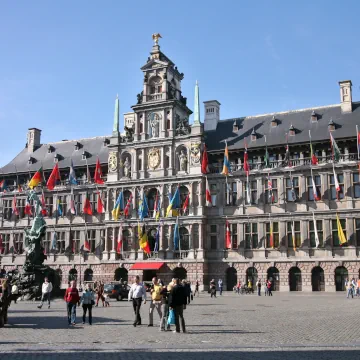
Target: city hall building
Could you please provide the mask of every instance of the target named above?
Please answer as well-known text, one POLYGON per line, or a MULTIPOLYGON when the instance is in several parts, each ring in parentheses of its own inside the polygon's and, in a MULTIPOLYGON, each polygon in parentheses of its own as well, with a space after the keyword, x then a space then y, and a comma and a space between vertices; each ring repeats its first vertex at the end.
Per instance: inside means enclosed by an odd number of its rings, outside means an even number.
POLYGON ((239 281, 273 278, 275 291, 342 291, 346 277, 359 278, 360 222, 360 183, 356 125, 360 123, 360 103, 352 102, 352 81, 340 81, 340 104, 222 120, 220 116, 221 104, 218 100, 204 101, 204 109, 200 118, 199 90, 196 83, 194 110, 189 109, 180 85, 185 76, 161 50, 156 37, 146 64, 141 69, 144 75, 143 83, 131 112, 124 113, 124 129, 119 129, 119 99, 115 101, 114 121, 108 120, 109 135, 43 144, 41 140, 41 130, 32 127, 28 131, 26 145, 11 162, 0 169, 0 179, 5 184, 0 201, 0 232, 2 239, 1 268, 7 270, 22 267, 25 259, 24 229, 32 225, 32 215, 25 215, 27 182, 42 167, 46 181, 55 164, 59 165, 61 180, 52 192, 46 186, 34 188, 45 199, 47 231, 43 244, 47 257, 46 264, 55 269, 58 275, 58 286, 65 287, 71 277, 81 282, 102 280, 108 282, 121 279, 131 281, 136 274, 148 282, 155 274, 166 282, 175 277, 186 278, 193 283, 198 279, 203 289, 207 289, 211 279, 223 279, 226 289, 231 290, 239 281), (174 248, 174 233, 177 217, 164 215, 177 187, 181 193, 178 222, 180 238, 179 248, 174 248), (124 204, 130 204, 130 214, 114 219, 111 212, 121 192, 124 204), (139 246, 138 233, 144 223, 151 251, 148 255, 139 246), (221 174, 226 143, 228 147, 231 171, 228 177, 221 174), (94 184, 93 179, 97 159, 101 162, 104 184, 94 184), (207 150, 209 163, 207 175, 202 173, 201 164, 205 143, 207 150), (140 219, 139 208, 146 199, 149 210, 144 219, 140 219), (345 244, 339 242, 337 215, 347 240, 345 244), (78 184, 72 185, 68 181, 72 161, 78 184), (90 199, 93 215, 83 214, 85 200, 90 199), (232 248, 226 247, 226 221, 229 225, 232 248), (154 208, 160 198, 161 220, 155 219, 154 208), (335 139, 340 155, 335 157, 329 134, 335 139), (105 207, 105 213, 96 213, 99 195, 105 207), (310 149, 310 133, 313 151, 319 163, 312 165, 310 149), (85 240, 90 244, 90 251, 83 251, 85 240), (210 193, 211 203, 205 198, 207 188, 210 193), (74 200, 75 213, 71 211, 70 200, 74 200), (52 243, 55 232, 57 236, 55 250, 52 243), (183 206, 188 197, 190 202, 184 211, 183 206), (249 160, 244 162, 245 146, 249 160), (313 185, 319 198, 314 200, 313 185), (20 215, 13 212, 15 202, 20 215), (118 239, 122 240, 121 252, 118 248, 118 239), (248 174, 243 164, 250 168, 248 174))

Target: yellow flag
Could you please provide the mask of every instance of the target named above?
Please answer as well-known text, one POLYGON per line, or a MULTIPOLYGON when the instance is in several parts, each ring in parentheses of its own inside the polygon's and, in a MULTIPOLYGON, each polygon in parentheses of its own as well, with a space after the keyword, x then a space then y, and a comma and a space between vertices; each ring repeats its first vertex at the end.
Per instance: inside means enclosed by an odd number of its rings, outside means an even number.
POLYGON ((336 215, 337 219, 337 222, 338 236, 340 244, 344 244, 348 241, 347 240, 344 234, 339 217, 337 216, 339 215, 336 215))

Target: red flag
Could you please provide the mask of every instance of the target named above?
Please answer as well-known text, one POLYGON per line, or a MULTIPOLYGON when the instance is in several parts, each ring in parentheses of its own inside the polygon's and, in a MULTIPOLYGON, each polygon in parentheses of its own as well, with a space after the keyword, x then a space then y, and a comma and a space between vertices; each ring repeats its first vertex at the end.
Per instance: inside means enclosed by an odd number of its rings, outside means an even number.
POLYGON ((85 233, 84 249, 84 251, 86 251, 90 252, 91 248, 90 250, 90 244, 87 237, 87 230, 85 233))
POLYGON ((129 216, 130 209, 132 200, 132 193, 131 193, 126 205, 124 211, 124 216, 129 216))
POLYGON ((75 253, 76 251, 76 244, 74 239, 72 239, 72 253, 76 254, 75 253))
POLYGON ((122 230, 122 226, 120 226, 118 234, 117 245, 117 253, 120 254, 122 253, 123 235, 122 230))
POLYGON ((97 210, 98 213, 100 214, 105 213, 105 209, 103 205, 103 203, 101 198, 101 194, 102 193, 98 192, 97 210))
POLYGON ((31 204, 30 203, 28 198, 27 197, 24 211, 25 215, 27 215, 31 216, 32 214, 31 204))
POLYGON ((41 200, 41 204, 42 208, 41 212, 43 216, 47 216, 48 215, 46 205, 44 194, 44 192, 42 192, 41 200))
POLYGON ((86 194, 86 197, 83 209, 84 214, 93 215, 92 209, 90 201, 89 196, 90 195, 86 194))
POLYGON ((206 145, 204 144, 203 154, 202 155, 202 159, 201 170, 203 174, 207 174, 209 172, 208 163, 208 156, 206 148, 206 145))
POLYGON ((51 173, 46 185, 49 190, 53 190, 58 181, 60 181, 60 174, 58 166, 58 164, 56 163, 51 173))
POLYGON ((231 249, 232 245, 231 247, 231 239, 230 226, 228 221, 226 219, 226 247, 227 249, 231 249))
POLYGON ((247 144, 245 140, 245 144, 244 161, 244 171, 245 171, 247 176, 249 175, 250 169, 248 161, 248 159, 247 144))
POLYGON ((207 177, 206 180, 206 206, 210 206, 209 207, 213 205, 212 202, 212 201, 209 185, 207 177))
POLYGON ((183 214, 185 214, 188 208, 189 204, 189 198, 190 194, 188 194, 183 205, 183 214))
POLYGON ((0 234, 0 254, 3 254, 4 250, 5 250, 3 245, 3 241, 2 234, 0 234))
POLYGON ((12 208, 13 214, 17 215, 18 216, 19 216, 19 212, 16 204, 16 197, 15 194, 12 202, 12 208))
POLYGON ((104 184, 104 181, 102 179, 102 172, 100 163, 99 158, 97 158, 96 167, 95 169, 94 182, 98 184, 104 184))

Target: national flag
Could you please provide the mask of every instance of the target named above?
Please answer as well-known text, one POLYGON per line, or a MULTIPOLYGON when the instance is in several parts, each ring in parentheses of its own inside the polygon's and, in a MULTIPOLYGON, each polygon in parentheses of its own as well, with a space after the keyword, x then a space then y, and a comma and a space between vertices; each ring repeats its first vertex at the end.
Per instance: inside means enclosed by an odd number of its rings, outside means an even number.
POLYGON ((247 202, 249 204, 251 204, 251 193, 250 184, 249 177, 247 174, 247 184, 246 188, 247 202))
POLYGON ((51 250, 56 250, 57 248, 57 234, 55 230, 53 233, 53 236, 51 244, 51 250))
POLYGON ((339 193, 341 190, 341 188, 338 181, 337 174, 336 176, 334 165, 333 168, 333 172, 335 187, 337 193, 339 193))
POLYGON ((88 239, 87 229, 86 231, 85 229, 85 238, 84 243, 83 250, 89 252, 91 251, 90 243, 88 239))
POLYGON ((149 216, 149 210, 148 205, 147 198, 144 192, 143 196, 143 200, 142 198, 141 204, 139 208, 139 213, 140 221, 141 221, 145 220, 143 219, 149 216))
POLYGON ((90 198, 88 193, 86 193, 86 196, 83 208, 83 212, 84 214, 93 215, 92 209, 90 201, 90 198))
POLYGON ((185 201, 183 205, 183 215, 185 215, 187 210, 189 206, 190 199, 190 195, 188 192, 188 196, 187 194, 185 201))
POLYGON ((340 151, 338 146, 331 132, 330 133, 330 137, 331 145, 332 149, 333 161, 339 161, 340 159, 340 151))
POLYGON ((130 193, 130 196, 124 209, 124 216, 129 216, 131 206, 132 198, 132 193, 130 193))
POLYGON ((167 218, 172 210, 172 215, 175 215, 180 207, 180 194, 179 185, 171 199, 169 206, 167 207, 166 216, 167 218))
POLYGON ((203 174, 207 174, 209 172, 208 163, 208 156, 206 146, 204 143, 204 147, 202 157, 201 170, 203 174))
POLYGON ((212 199, 210 191, 210 189, 207 177, 206 178, 206 191, 205 195, 206 199, 206 206, 210 207, 214 204, 212 204, 212 199))
POLYGON ((275 245, 274 242, 273 229, 273 225, 271 221, 270 222, 270 230, 269 237, 270 247, 274 249, 275 245))
POLYGON ((121 225, 118 231, 117 246, 117 253, 120 254, 124 251, 122 251, 123 247, 123 234, 122 225, 121 225))
POLYGON ((74 196, 73 189, 71 186, 70 202, 70 212, 72 215, 76 215, 76 210, 74 196))
POLYGON ((227 219, 226 222, 226 232, 225 236, 226 242, 225 247, 226 245, 226 249, 231 249, 232 247, 231 238, 230 225, 227 219))
POLYGON ((312 165, 316 165, 318 164, 318 160, 316 156, 313 151, 312 143, 311 138, 311 131, 309 130, 310 147, 310 151, 311 161, 312 165))
POLYGON ((155 206, 154 212, 154 216, 156 220, 160 220, 159 219, 161 215, 161 201, 160 196, 159 196, 156 201, 155 206))
POLYGON ((317 249, 320 245, 319 237, 318 235, 317 226, 314 214, 314 212, 312 212, 313 217, 314 233, 315 238, 315 242, 317 249))
POLYGON ((316 185, 314 179, 312 172, 311 173, 311 177, 312 183, 313 193, 314 201, 318 201, 322 199, 321 198, 318 193, 316 185))
POLYGON ((156 218, 156 216, 158 208, 159 196, 157 191, 155 198, 154 205, 153 214, 153 218, 156 218))
POLYGON ((247 144, 245 140, 245 144, 244 159, 244 166, 243 164, 244 172, 245 170, 247 176, 248 176, 250 171, 250 167, 248 161, 248 157, 247 144))
POLYGON ((265 168, 270 168, 270 157, 268 151, 266 139, 266 136, 264 136, 265 138, 265 154, 264 158, 265 168))
POLYGON ((231 167, 229 157, 229 155, 227 143, 226 141, 224 156, 224 162, 223 167, 222 174, 228 176, 231 171, 231 167))
MULTIPOLYGON (((146 231, 145 225, 144 223, 142 230, 139 234, 139 245, 142 250, 147 254, 150 254, 150 248, 148 240, 148 237, 146 231)), ((138 230, 140 227, 140 223, 138 226, 138 230)))
POLYGON ((16 199, 16 195, 14 195, 12 203, 12 213, 18 216, 19 216, 19 211, 17 207, 16 199))
POLYGON ((69 176, 68 180, 70 185, 77 185, 78 183, 76 178, 76 174, 74 168, 73 162, 71 158, 70 168, 69 175, 69 176))
POLYGON ((292 221, 291 226, 292 236, 293 246, 294 252, 296 249, 296 242, 295 227, 294 221, 292 221))
POLYGON ((160 222, 159 222, 157 230, 155 237, 155 241, 154 252, 158 252, 159 250, 160 234, 160 226, 161 226, 160 222))
POLYGON ((336 214, 337 222, 338 238, 341 245, 347 243, 347 240, 343 231, 340 220, 338 216, 338 214, 336 214))
POLYGON ((57 199, 57 209, 56 207, 57 215, 59 216, 63 216, 62 206, 60 200, 61 199, 57 199))
POLYGON ((27 198, 26 201, 25 207, 24 211, 25 215, 31 216, 32 214, 31 204, 30 203, 29 198, 27 198))
POLYGON ((31 179, 28 185, 30 189, 32 189, 42 183, 43 179, 43 171, 42 166, 34 175, 31 179))
POLYGON ((117 221, 119 217, 124 209, 124 198, 122 190, 119 194, 118 198, 117 198, 116 202, 112 211, 112 216, 113 220, 117 221))
POLYGON ((357 148, 358 156, 358 160, 360 160, 360 133, 358 129, 358 125, 356 125, 357 141, 357 148))
POLYGON ((101 214, 105 213, 105 209, 102 201, 102 195, 100 191, 99 191, 97 195, 98 195, 97 204, 97 213, 101 214))
POLYGON ((104 180, 102 178, 102 171, 100 162, 98 157, 97 159, 95 171, 94 178, 94 182, 97 184, 104 184, 104 180))
POLYGON ((1 235, 0 233, 0 254, 3 254, 5 249, 3 243, 2 233, 1 235))
POLYGON ((174 230, 174 239, 173 237, 174 249, 175 251, 180 249, 180 236, 179 229, 178 216, 177 218, 174 230))
POLYGON ((48 214, 47 208, 45 200, 44 192, 42 190, 41 201, 41 212, 43 216, 47 216, 48 214))
POLYGON ((1 182, 0 180, 0 192, 6 192, 7 188, 6 180, 4 178, 1 182))
POLYGON ((60 180, 60 174, 58 164, 56 163, 51 173, 46 185, 49 190, 53 190, 60 180))
POLYGON ((269 201, 271 204, 274 203, 275 199, 273 191, 272 182, 272 180, 268 178, 268 197, 269 201))

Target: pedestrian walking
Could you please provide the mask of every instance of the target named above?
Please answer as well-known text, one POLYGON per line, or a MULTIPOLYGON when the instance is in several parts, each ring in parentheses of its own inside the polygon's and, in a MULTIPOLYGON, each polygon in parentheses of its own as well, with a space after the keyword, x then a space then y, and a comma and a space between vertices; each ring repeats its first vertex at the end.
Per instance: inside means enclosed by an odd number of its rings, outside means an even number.
POLYGON ((92 308, 94 304, 95 306, 95 296, 90 284, 88 283, 86 286, 86 288, 81 297, 80 302, 82 304, 83 312, 83 324, 85 324, 86 316, 86 315, 88 311, 88 315, 89 325, 92 325, 92 308))
POLYGON ((184 286, 186 292, 187 300, 187 304, 189 305, 191 301, 191 287, 190 283, 185 281, 186 280, 182 280, 182 286, 184 286))
POLYGON ((194 297, 195 297, 197 293, 199 298, 200 293, 199 295, 199 280, 196 280, 195 286, 194 297))
POLYGON ((68 324, 71 325, 76 325, 76 305, 81 303, 80 302, 80 298, 78 290, 76 287, 76 280, 75 282, 74 280, 70 282, 70 285, 66 290, 64 298, 67 304, 67 310, 68 324))
POLYGON ((50 296, 53 289, 52 283, 48 281, 48 279, 46 276, 42 285, 42 293, 41 302, 39 306, 38 304, 38 308, 41 309, 43 305, 43 304, 46 300, 48 303, 48 307, 50 310, 50 296))
POLYGON ((242 284, 241 286, 241 281, 239 280, 236 286, 236 289, 239 296, 241 293, 241 288, 242 284))
POLYGON ((216 288, 215 281, 213 278, 210 283, 210 290, 211 298, 214 297, 216 298, 216 288))
POLYGON ((160 320, 160 324, 161 322, 162 316, 161 303, 162 297, 161 292, 162 288, 158 281, 156 277, 155 276, 152 280, 152 285, 150 290, 151 298, 149 312, 149 322, 148 327, 152 327, 153 325, 153 315, 154 309, 156 309, 158 313, 160 320))
POLYGON ((170 326, 171 325, 167 325, 168 314, 169 310, 168 301, 169 291, 171 291, 172 287, 169 283, 169 286, 162 286, 160 294, 161 294, 161 311, 162 315, 160 323, 160 331, 162 331, 169 330, 170 326))
POLYGON ((19 296, 19 292, 18 287, 16 284, 14 284, 11 289, 12 300, 13 300, 16 305, 17 301, 17 300, 19 296))
POLYGON ((101 300, 104 307, 105 305, 105 299, 103 293, 104 295, 104 284, 100 281, 98 286, 96 290, 97 296, 96 305, 94 306, 98 307, 99 300, 101 300))
POLYGON ((109 294, 102 295, 104 296, 105 307, 110 307, 109 298, 109 294))
POLYGON ((265 280, 264 285, 264 296, 267 296, 268 294, 268 290, 267 286, 268 280, 265 280))
POLYGON ((272 296, 272 284, 271 280, 268 280, 267 284, 267 288, 268 296, 272 296))
POLYGON ((353 287, 352 282, 348 280, 346 283, 347 297, 348 299, 351 295, 351 298, 353 298, 353 287))
POLYGON ((146 291, 144 287, 140 282, 140 277, 136 275, 134 284, 131 286, 128 297, 128 301, 132 300, 133 304, 133 307, 135 315, 135 319, 133 325, 135 328, 137 325, 141 325, 141 321, 140 310, 142 302, 142 298, 144 300, 144 304, 146 304, 146 291))
POLYGON ((176 329, 173 333, 180 333, 180 320, 181 322, 181 327, 184 334, 186 331, 185 322, 183 314, 184 306, 186 306, 187 298, 185 289, 180 283, 179 279, 175 279, 175 285, 171 291, 170 293, 169 300, 169 309, 173 309, 175 314, 175 323, 176 329))
POLYGON ((262 284, 261 283, 261 279, 258 279, 256 283, 257 290, 258 296, 261 296, 261 288, 262 284))
POLYGON ((222 279, 219 279, 218 282, 218 284, 220 296, 222 296, 223 288, 223 283, 222 279))
POLYGON ((253 285, 251 280, 249 278, 248 282, 248 286, 247 284, 248 290, 248 292, 251 293, 253 292, 253 288, 252 285, 253 285))

